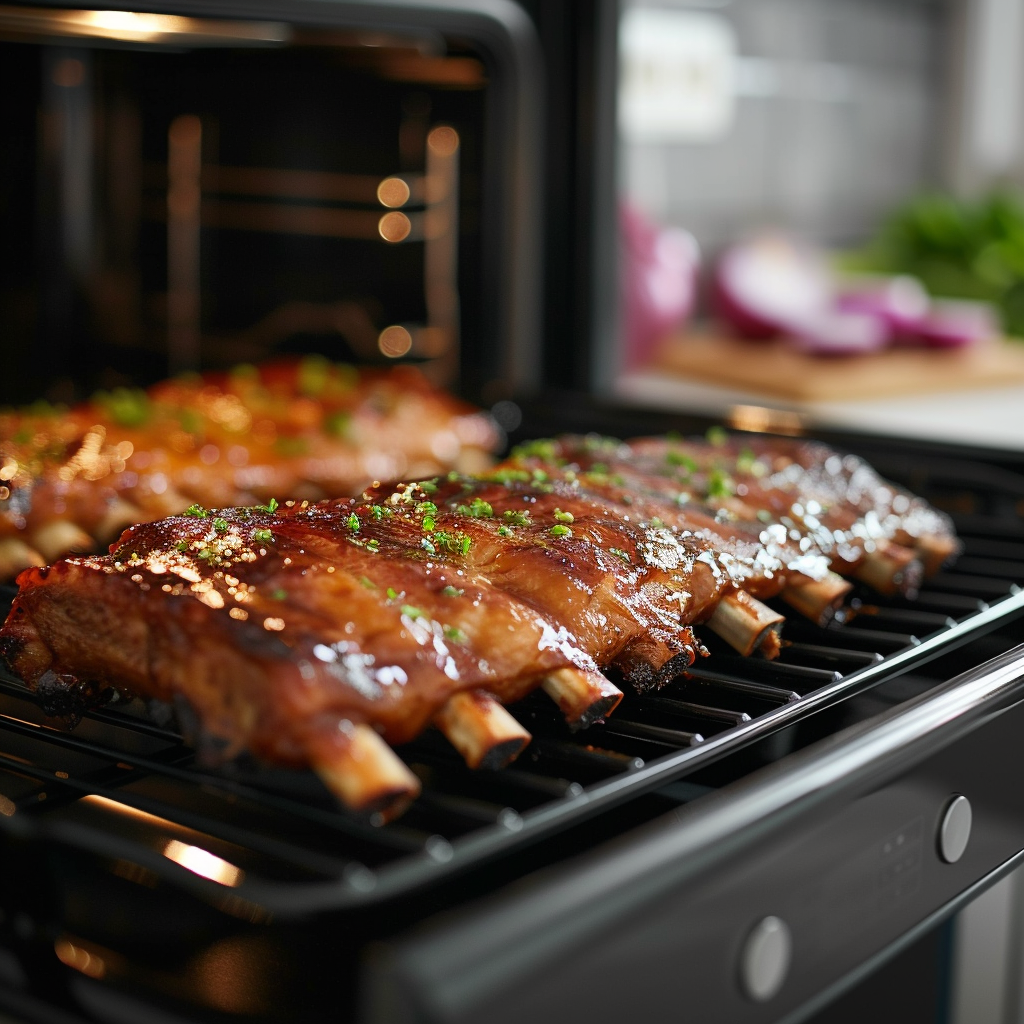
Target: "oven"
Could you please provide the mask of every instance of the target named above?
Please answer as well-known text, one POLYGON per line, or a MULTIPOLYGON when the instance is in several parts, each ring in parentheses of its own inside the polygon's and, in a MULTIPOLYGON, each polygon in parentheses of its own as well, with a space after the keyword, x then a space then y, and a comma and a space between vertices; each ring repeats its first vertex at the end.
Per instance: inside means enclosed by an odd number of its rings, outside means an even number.
MULTIPOLYGON (((1024 705, 1024 455, 1011 449, 890 438, 817 426, 814 435, 860 456, 952 515, 965 551, 911 596, 884 597, 860 585, 826 626, 788 619, 777 661, 736 657, 713 636, 700 636, 712 654, 652 694, 628 693, 614 716, 574 734, 539 698, 513 708, 535 739, 509 769, 472 772, 430 731, 400 751, 423 784, 423 794, 400 819, 380 826, 342 811, 311 774, 274 768, 245 757, 217 765, 183 709, 134 703, 90 712, 72 732, 55 729, 17 678, 0 676, 0 1012, 30 1022, 364 1021, 644 1020, 833 1021, 887 965, 912 965, 915 1008, 950 1020, 957 914, 1013 872, 1024 852, 1024 803, 1014 773, 1024 705)), ((3 189, 4 245, 0 322, 4 340, 3 401, 70 401, 95 388, 147 383, 166 375, 309 351, 372 365, 404 360, 490 409, 510 442, 571 430, 612 435, 705 431, 719 419, 632 404, 615 391, 617 342, 614 87, 618 8, 608 3, 145 2, 124 11, 80 10, 43 1, 0 5, 0 74, 5 75, 3 189)), ((747 409, 733 424, 787 432, 810 429, 791 416, 747 409)))

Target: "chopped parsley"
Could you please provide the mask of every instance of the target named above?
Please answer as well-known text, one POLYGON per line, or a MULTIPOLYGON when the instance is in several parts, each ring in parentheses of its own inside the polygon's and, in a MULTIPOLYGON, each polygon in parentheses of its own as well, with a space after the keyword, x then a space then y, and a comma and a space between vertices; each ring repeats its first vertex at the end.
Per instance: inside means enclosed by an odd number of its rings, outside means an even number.
POLYGON ((517 527, 525 527, 530 525, 531 521, 529 510, 509 510, 504 512, 502 517, 505 523, 517 527))
POLYGON ((555 537, 572 537, 572 530, 567 526, 560 524, 550 527, 549 533, 555 537))
POLYGON ((274 539, 271 530, 266 528, 258 528, 253 531, 253 540, 257 543, 272 543, 274 539))
POLYGON ((471 548, 472 542, 470 537, 461 532, 437 531, 433 536, 434 541, 438 548, 447 552, 465 556, 471 548))
POLYGON ((456 626, 444 625, 443 632, 445 638, 453 642, 462 643, 466 641, 466 636, 464 632, 456 626))
POLYGON ((511 455, 515 458, 521 458, 538 457, 544 459, 553 460, 557 454, 557 446, 555 441, 548 439, 539 439, 523 443, 516 447, 511 455))
POLYGON ((214 531, 219 534, 225 533, 229 529, 229 525, 227 521, 220 517, 215 517, 212 523, 214 531))
POLYGON ((181 540, 174 544, 174 547, 178 552, 185 553, 189 550, 189 542, 181 540))
POLYGON ((710 470, 706 487, 706 492, 709 498, 726 498, 733 495, 735 487, 734 482, 730 476, 723 470, 717 468, 710 470))
POLYGON ((358 532, 360 527, 360 521, 358 517, 354 512, 347 517, 346 526, 354 532, 358 532))
POLYGON ((352 416, 351 412, 345 411, 336 411, 325 415, 323 422, 323 429, 325 433, 333 437, 340 439, 346 438, 351 426, 352 416))
POLYGON ((625 551, 616 547, 609 547, 609 552, 619 558, 628 563, 631 563, 631 556, 625 551))
POLYGON ((464 590, 447 584, 441 591, 442 595, 449 597, 459 597, 464 594, 464 590))
POLYGON ((185 510, 185 515, 202 518, 207 518, 210 514, 206 508, 198 504, 192 504, 189 508, 185 510))
POLYGON ((436 526, 436 521, 433 515, 427 515, 423 516, 422 525, 423 532, 433 532, 436 526))
POLYGON ((457 506, 456 512, 473 517, 489 517, 493 516, 493 509, 490 503, 478 497, 472 499, 469 505, 461 504, 457 506))
POLYGON ((405 595, 400 595, 394 588, 388 587, 386 591, 386 595, 389 600, 396 600, 400 597, 405 595))
POLYGON ((392 511, 384 506, 374 504, 370 506, 370 514, 375 521, 379 521, 386 517, 390 517, 392 515, 392 511))
POLYGON ((690 473, 696 472, 698 467, 696 461, 688 454, 681 452, 671 450, 666 453, 665 459, 668 464, 681 467, 690 473))
POLYGON ((438 511, 437 505, 431 501, 420 501, 415 507, 415 512, 427 515, 436 515, 438 511))
POLYGON ((514 535, 512 530, 506 525, 501 525, 498 530, 498 535, 502 537, 510 537, 514 535))
POLYGON ((264 505, 259 505, 255 506, 256 510, 274 514, 279 507, 278 501, 273 497, 264 505))
POLYGON ((555 520, 561 523, 572 523, 574 520, 574 515, 570 512, 563 511, 557 507, 553 514, 555 520))
POLYGON ((423 612, 415 606, 404 604, 401 607, 402 614, 414 620, 423 617, 423 612))

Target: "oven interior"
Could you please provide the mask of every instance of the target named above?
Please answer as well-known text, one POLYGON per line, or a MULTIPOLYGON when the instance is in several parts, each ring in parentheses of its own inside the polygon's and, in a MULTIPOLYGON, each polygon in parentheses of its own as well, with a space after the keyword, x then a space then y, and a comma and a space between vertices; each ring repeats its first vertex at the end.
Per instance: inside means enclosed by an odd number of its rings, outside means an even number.
MULTIPOLYGON (((171 374, 311 350, 358 363, 416 362, 437 381, 494 406, 512 441, 570 430, 616 435, 707 430, 708 420, 604 405, 579 393, 535 395, 537 376, 579 384, 592 349, 596 260, 615 258, 591 212, 601 138, 560 138, 561 107, 547 128, 548 175, 537 183, 537 42, 501 4, 462 8, 303 2, 257 3, 132 5, 155 22, 90 19, 51 3, 0 5, 0 261, 0 334, 5 340, 0 402, 75 401, 94 389, 143 384, 171 374), (538 345, 539 237, 547 248, 548 336, 538 345)), ((268 768, 243 757, 224 763, 197 732, 186 708, 129 704, 90 713, 70 732, 45 719, 18 679, 0 677, 0 839, 7 868, 0 882, 0 1009, 30 1021, 398 1020, 377 985, 396 949, 560 870, 685 808, 700 808, 836 734, 918 699, 1019 643, 1024 600, 1024 462, 1008 454, 836 435, 825 437, 950 512, 965 543, 964 555, 911 599, 860 592, 826 629, 788 619, 782 656, 774 662, 738 658, 705 635, 711 656, 652 695, 630 694, 609 721, 573 735, 540 699, 512 709, 536 738, 509 770, 471 773, 430 733, 400 752, 424 783, 424 795, 401 819, 383 826, 342 812, 312 775, 268 768)), ((549 59, 600 45, 599 5, 535 5, 556 103, 599 103, 586 61, 549 59)), ((408 1019, 457 1019, 410 995, 408 1019)), ((501 981, 481 971, 466 982, 499 991, 501 981)))

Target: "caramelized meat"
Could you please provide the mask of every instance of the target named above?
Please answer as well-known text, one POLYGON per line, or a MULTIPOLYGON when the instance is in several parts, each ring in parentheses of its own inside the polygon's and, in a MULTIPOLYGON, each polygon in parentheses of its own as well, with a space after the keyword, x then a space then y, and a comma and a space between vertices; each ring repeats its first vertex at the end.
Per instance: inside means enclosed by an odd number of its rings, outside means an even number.
POLYGON ((530 737, 501 709, 539 686, 559 702, 574 727, 610 711, 620 694, 600 673, 612 664, 640 688, 659 684, 705 653, 690 627, 705 622, 745 653, 775 654, 782 617, 757 599, 777 594, 813 609, 815 588, 829 585, 835 567, 854 571, 886 543, 910 553, 926 538, 954 542, 946 520, 919 500, 877 480, 866 467, 818 447, 784 442, 639 440, 631 443, 572 437, 530 445, 484 476, 451 474, 413 483, 373 484, 359 498, 205 510, 130 527, 106 556, 82 556, 21 573, 19 594, 0 636, 0 648, 11 666, 61 715, 117 692, 188 701, 208 734, 277 762, 312 766, 349 807, 392 810, 415 793, 418 783, 382 743, 405 743, 433 722, 473 764, 498 765, 515 754, 530 737))
POLYGON ((180 513, 194 503, 217 507, 250 504, 284 494, 302 498, 348 496, 373 479, 427 475, 457 467, 472 470, 484 467, 497 437, 490 420, 435 389, 411 366, 387 371, 359 371, 309 356, 304 360, 158 384, 147 392, 115 391, 68 411, 37 407, 0 415, 0 579, 10 578, 23 568, 111 541, 128 525, 180 513))

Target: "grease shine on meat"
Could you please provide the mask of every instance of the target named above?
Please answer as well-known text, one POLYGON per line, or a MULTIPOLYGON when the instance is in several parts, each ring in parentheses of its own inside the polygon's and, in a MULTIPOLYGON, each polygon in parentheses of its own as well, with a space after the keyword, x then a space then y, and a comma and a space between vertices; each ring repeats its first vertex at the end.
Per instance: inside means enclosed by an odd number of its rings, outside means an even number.
POLYGON ((392 813, 417 792, 418 782, 387 746, 408 741, 433 722, 473 765, 497 767, 515 755, 530 738, 503 708, 541 686, 577 728, 611 711, 621 694, 600 671, 613 665, 640 688, 660 684, 703 652, 691 626, 705 623, 744 653, 776 654, 782 617, 759 600, 777 594, 819 619, 848 586, 831 567, 853 572, 892 547, 905 570, 925 533, 955 547, 944 519, 920 502, 844 463, 829 465, 827 451, 774 442, 752 451, 731 441, 693 442, 653 439, 626 444, 605 439, 568 438, 527 447, 486 477, 452 475, 414 483, 375 485, 357 499, 205 510, 130 528, 106 556, 77 557, 20 575, 18 597, 0 637, 7 662, 60 713, 119 692, 188 700, 208 733, 275 762, 313 767, 349 807, 392 813), (799 490, 798 455, 812 461, 813 494, 799 490))

